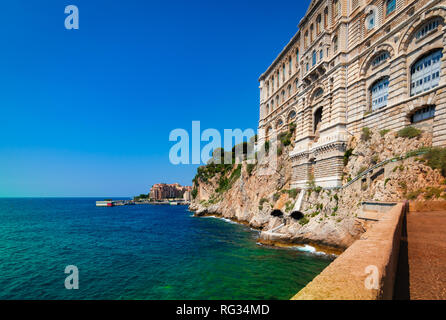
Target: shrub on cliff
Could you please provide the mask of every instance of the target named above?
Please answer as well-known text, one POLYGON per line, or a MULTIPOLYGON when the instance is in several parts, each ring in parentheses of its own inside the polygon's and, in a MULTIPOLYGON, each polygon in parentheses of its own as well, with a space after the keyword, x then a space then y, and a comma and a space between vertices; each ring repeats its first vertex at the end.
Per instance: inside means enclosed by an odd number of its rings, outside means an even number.
POLYGON ((196 198, 198 194, 198 189, 196 188, 194 188, 191 193, 192 198, 195 199, 196 199, 196 198))
POLYGON ((365 127, 362 129, 361 140, 364 141, 369 141, 371 139, 372 133, 370 129, 371 128, 365 127))
POLYGON ((408 126, 398 131, 397 136, 403 138, 410 138, 408 139, 416 138, 420 136, 421 136, 422 131, 418 129, 411 126, 408 126))
POLYGON ((425 160, 427 161, 427 165, 431 167, 432 169, 436 169, 440 170, 443 176, 446 177, 446 148, 440 148, 436 147, 438 148, 431 148, 424 156, 425 160))
POLYGON ((350 158, 351 157, 353 153, 353 149, 348 149, 344 154, 344 159, 343 157, 344 162, 344 166, 347 166, 348 163, 350 158))
POLYGON ((388 133, 391 131, 388 129, 384 129, 379 132, 382 138, 383 137, 388 133))
POLYGON ((247 172, 249 176, 251 176, 254 169, 256 165, 254 164, 248 164, 247 167, 247 172))
POLYGON ((284 132, 279 134, 278 139, 285 147, 290 145, 291 143, 292 136, 292 132, 290 131, 286 132, 284 132))
POLYGON ((443 191, 442 189, 434 187, 428 187, 425 192, 425 194, 424 196, 426 200, 430 200, 434 198, 440 198, 441 195, 443 191))

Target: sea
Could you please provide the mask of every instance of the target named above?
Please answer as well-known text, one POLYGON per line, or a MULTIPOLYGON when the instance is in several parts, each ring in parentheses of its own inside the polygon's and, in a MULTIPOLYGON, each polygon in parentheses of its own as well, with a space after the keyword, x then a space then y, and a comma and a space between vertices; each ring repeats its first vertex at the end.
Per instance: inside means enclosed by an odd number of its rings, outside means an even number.
POLYGON ((95 207, 96 198, 1 198, 0 203, 0 299, 53 300, 85 300, 117 300, 121 299, 138 300, 240 300, 289 299, 293 296, 331 263, 333 257, 316 251, 310 247, 300 248, 273 248, 257 244, 258 231, 223 219, 209 217, 205 218, 194 217, 187 206, 166 206, 142 205, 111 207, 95 207), (77 278, 78 289, 73 289, 74 274, 77 278))

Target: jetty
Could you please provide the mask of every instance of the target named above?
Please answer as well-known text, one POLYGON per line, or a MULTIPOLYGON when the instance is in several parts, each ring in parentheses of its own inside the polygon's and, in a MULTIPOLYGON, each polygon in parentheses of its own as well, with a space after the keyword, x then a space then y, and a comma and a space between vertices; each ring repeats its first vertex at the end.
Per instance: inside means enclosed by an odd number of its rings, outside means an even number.
POLYGON ((159 201, 147 200, 141 200, 137 201, 133 200, 112 200, 96 201, 96 206, 99 207, 113 207, 117 206, 138 205, 170 205, 174 206, 183 205, 190 205, 190 201, 187 201, 183 199, 173 199, 171 200, 163 200, 159 201))

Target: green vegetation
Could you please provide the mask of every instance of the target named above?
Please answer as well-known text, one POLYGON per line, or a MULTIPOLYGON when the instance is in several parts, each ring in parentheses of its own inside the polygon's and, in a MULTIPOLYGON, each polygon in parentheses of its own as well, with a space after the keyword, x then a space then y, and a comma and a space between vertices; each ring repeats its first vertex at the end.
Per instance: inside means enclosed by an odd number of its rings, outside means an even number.
POLYGON ((361 140, 364 141, 369 141, 371 137, 372 133, 370 129, 371 128, 365 127, 362 129, 361 140))
MULTIPOLYGON (((140 194, 139 196, 135 196, 134 199, 134 201, 138 201, 145 200, 149 199, 149 194, 140 194)), ((106 199, 105 201, 111 201, 111 198, 110 200, 106 199)))
POLYGON ((278 140, 282 143, 282 145, 286 147, 287 146, 291 145, 291 141, 293 133, 289 130, 290 131, 280 133, 278 136, 278 140))
POLYGON ((441 195, 443 191, 442 189, 434 187, 429 187, 427 188, 426 188, 424 196, 426 200, 430 200, 433 198, 440 198, 441 195))
POLYGON ((383 130, 382 130, 379 132, 382 138, 383 137, 388 133, 391 131, 389 129, 385 129, 383 130))
POLYGON ((367 170, 367 167, 365 166, 361 166, 358 171, 357 174, 358 177, 360 175, 367 170))
POLYGON ((299 224, 302 226, 303 226, 309 223, 309 219, 307 217, 303 217, 303 218, 299 220, 299 224))
POLYGON ((404 191, 404 193, 407 193, 407 183, 405 181, 401 181, 400 180, 399 185, 404 191))
POLYGON ((440 148, 436 147, 438 148, 432 148, 428 150, 424 157, 426 161, 426 164, 435 170, 436 169, 440 170, 443 176, 446 177, 446 148, 440 148))
POLYGON ((349 160, 353 153, 353 149, 348 149, 344 154, 344 159, 343 157, 344 162, 344 166, 346 166, 348 164, 349 160))
POLYGON ((387 184, 391 179, 390 178, 386 178, 384 185, 385 188, 387 184))
POLYGON ((292 189, 288 191, 290 198, 296 199, 295 198, 297 197, 298 191, 297 189, 292 189))
POLYGON ((293 204, 292 201, 288 201, 285 205, 285 210, 286 212, 290 212, 293 208, 293 204))
POLYGON ((263 207, 264 203, 268 203, 268 199, 264 198, 261 198, 259 202, 259 211, 262 211, 263 209, 263 207))
POLYGON ((422 131, 418 129, 411 126, 408 126, 398 131, 397 136, 403 138, 410 138, 408 139, 416 138, 420 136, 421 136, 422 131))
POLYGON ((198 189, 195 187, 194 187, 191 193, 192 198, 195 199, 196 199, 196 198, 198 194, 198 189))
POLYGON ((373 165, 374 165, 378 164, 379 160, 379 156, 378 155, 374 155, 371 160, 373 165))
POLYGON ((423 191, 421 190, 417 190, 415 191, 409 192, 406 194, 406 198, 409 200, 413 200, 417 199, 419 195, 423 193, 423 191))
POLYGON ((278 192, 276 192, 273 196, 273 201, 276 202, 278 201, 280 197, 280 193, 278 192))
POLYGON ((256 166, 255 164, 248 164, 247 167, 247 172, 249 176, 251 176, 253 171, 256 166))
POLYGON ((241 174, 242 165, 240 164, 235 168, 237 169, 233 170, 229 178, 225 177, 227 176, 222 174, 219 180, 218 187, 216 190, 217 193, 222 193, 227 191, 231 189, 234 182, 239 178, 240 178, 241 174))

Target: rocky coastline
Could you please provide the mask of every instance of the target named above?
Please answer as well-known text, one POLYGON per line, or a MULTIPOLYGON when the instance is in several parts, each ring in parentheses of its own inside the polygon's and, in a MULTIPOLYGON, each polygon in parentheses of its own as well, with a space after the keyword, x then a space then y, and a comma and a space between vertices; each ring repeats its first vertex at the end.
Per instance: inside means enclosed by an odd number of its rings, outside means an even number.
POLYGON ((366 232, 375 222, 359 218, 363 212, 362 203, 366 201, 383 201, 396 202, 408 198, 429 199, 446 197, 445 180, 439 169, 432 169, 418 152, 432 145, 432 136, 429 132, 421 133, 415 137, 400 137, 394 132, 368 132, 367 138, 362 135, 352 136, 349 141, 345 160, 344 175, 346 184, 363 171, 381 161, 394 157, 395 160, 385 165, 385 173, 368 180, 366 184, 360 179, 346 188, 334 189, 324 189, 310 184, 306 190, 297 190, 290 187, 292 167, 288 154, 294 148, 292 144, 279 146, 282 150, 278 158, 278 170, 272 175, 258 175, 260 165, 250 164, 246 161, 228 166, 208 165, 200 169, 194 181, 193 199, 189 208, 197 216, 212 216, 224 218, 260 231, 259 242, 266 245, 281 246, 310 245, 321 251, 339 254, 350 246, 366 232), (300 195, 299 212, 294 211, 300 195))

